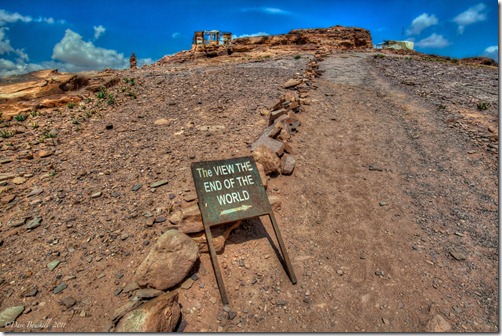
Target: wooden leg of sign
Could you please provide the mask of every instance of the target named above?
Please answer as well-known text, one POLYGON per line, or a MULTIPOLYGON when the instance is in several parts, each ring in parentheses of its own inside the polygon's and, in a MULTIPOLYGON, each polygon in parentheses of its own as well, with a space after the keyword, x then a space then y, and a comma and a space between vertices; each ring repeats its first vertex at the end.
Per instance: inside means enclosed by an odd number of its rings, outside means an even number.
POLYGON ((212 264, 216 278, 220 293, 222 301, 224 305, 228 305, 228 300, 223 281, 218 262, 216 253, 213 242, 211 231, 209 226, 204 225, 207 242, 210 254, 212 264))
POLYGON ((297 280, 287 253, 286 248, 284 243, 274 216, 273 213, 269 213, 269 217, 272 223, 273 228, 278 242, 279 244, 282 255, 285 262, 287 272, 289 276, 292 283, 295 284, 297 283, 297 280))

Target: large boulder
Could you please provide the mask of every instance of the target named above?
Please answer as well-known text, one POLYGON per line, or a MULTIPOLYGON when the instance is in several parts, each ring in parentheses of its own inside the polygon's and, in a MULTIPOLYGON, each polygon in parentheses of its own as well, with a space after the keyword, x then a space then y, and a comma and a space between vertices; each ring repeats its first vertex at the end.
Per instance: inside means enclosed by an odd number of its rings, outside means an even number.
POLYGON ((161 290, 165 290, 176 285, 184 279, 198 258, 198 248, 196 243, 189 237, 185 234, 177 230, 168 230, 160 237, 152 248, 147 256, 139 266, 136 271, 134 279, 140 287, 150 287, 161 290))
POLYGON ((174 332, 181 315, 180 310, 180 306, 178 302, 178 291, 175 292, 170 292, 157 297, 154 299, 125 314, 117 324, 114 330, 116 332, 174 332))

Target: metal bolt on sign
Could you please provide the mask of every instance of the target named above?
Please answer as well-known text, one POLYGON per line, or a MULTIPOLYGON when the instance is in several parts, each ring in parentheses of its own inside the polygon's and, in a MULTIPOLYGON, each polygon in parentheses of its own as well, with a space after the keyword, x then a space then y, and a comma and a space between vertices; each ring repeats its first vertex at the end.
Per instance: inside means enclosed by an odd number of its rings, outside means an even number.
POLYGON ((210 227, 218 225, 259 216, 268 215, 273 227, 285 265, 285 269, 294 285, 297 281, 292 266, 265 190, 262 184, 253 156, 244 157, 222 160, 194 162, 190 165, 198 199, 198 205, 201 213, 211 259, 223 304, 227 305, 228 301, 214 246, 210 227))

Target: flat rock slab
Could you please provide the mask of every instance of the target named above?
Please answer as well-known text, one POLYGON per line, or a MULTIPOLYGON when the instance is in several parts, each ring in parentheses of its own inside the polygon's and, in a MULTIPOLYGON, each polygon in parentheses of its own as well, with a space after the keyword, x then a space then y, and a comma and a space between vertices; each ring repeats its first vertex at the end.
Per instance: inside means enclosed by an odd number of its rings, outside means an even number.
POLYGON ((161 290, 165 290, 176 285, 184 279, 199 257, 197 244, 185 234, 177 230, 168 230, 160 237, 152 248, 147 256, 139 266, 136 272, 134 281, 136 281, 140 287, 149 287, 161 290))
POLYGON ((125 314, 116 325, 115 332, 170 332, 174 331, 181 315, 180 306, 178 302, 178 292, 170 292, 157 297, 154 299, 125 314))
POLYGON ((19 315, 23 312, 25 307, 21 305, 22 306, 15 306, 7 308, 1 312, 0 313, 0 327, 4 327, 7 326, 15 321, 19 315))
POLYGON ((166 180, 161 180, 156 182, 155 182, 149 186, 152 188, 155 188, 168 184, 168 181, 166 180))

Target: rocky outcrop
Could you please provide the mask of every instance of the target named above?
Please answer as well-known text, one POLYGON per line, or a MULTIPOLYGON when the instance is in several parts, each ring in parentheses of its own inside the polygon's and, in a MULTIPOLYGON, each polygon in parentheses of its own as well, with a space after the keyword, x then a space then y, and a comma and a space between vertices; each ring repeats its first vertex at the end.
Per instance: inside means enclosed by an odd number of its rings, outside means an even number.
POLYGON ((232 41, 232 47, 234 52, 247 52, 264 46, 269 47, 294 46, 302 46, 307 50, 315 50, 321 47, 340 50, 361 50, 373 48, 373 45, 370 32, 366 29, 350 27, 336 26, 328 28, 306 29, 291 30, 288 34, 278 35, 271 35, 252 37, 239 38, 232 41))

